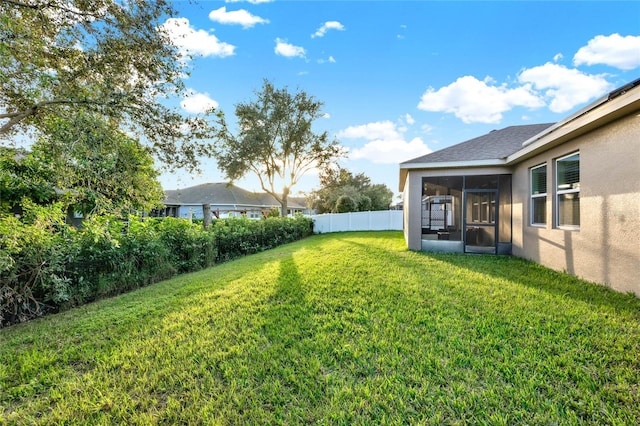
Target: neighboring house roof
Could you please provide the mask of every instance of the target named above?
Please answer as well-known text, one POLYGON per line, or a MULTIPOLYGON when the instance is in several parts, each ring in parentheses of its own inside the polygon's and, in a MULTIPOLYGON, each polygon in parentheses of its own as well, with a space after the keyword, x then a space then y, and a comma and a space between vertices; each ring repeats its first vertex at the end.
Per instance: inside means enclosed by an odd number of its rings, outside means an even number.
MULTIPOLYGON (((275 198, 269 194, 251 192, 231 184, 224 183, 207 183, 181 189, 173 190, 166 190, 164 204, 167 205, 192 205, 213 204, 219 206, 240 206, 269 207, 280 206, 279 202, 275 198)), ((300 204, 300 197, 288 197, 288 208, 305 209, 306 207, 304 203, 300 204)))
POLYGON ((298 209, 308 209, 306 198, 307 197, 301 197, 289 196, 288 199, 288 206, 291 207, 298 209))
POLYGON ((524 142, 548 128, 555 123, 545 123, 543 124, 521 125, 508 127, 498 130, 494 130, 487 134, 457 144, 432 153, 406 161, 400 164, 427 163, 450 162, 498 159, 503 159, 516 152, 521 149, 524 142))

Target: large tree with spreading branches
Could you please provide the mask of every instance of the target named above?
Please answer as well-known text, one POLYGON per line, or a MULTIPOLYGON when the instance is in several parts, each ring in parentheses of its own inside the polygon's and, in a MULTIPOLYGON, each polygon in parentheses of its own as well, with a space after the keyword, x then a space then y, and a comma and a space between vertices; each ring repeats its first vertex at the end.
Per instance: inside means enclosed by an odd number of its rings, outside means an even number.
POLYGON ((210 154, 210 144, 206 141, 211 135, 212 128, 206 116, 185 117, 178 109, 166 106, 165 98, 178 97, 186 93, 182 78, 186 71, 179 51, 161 24, 176 13, 167 0, 0 0, 0 145, 10 145, 17 133, 47 133, 47 124, 58 118, 69 122, 78 114, 90 114, 141 140, 151 148, 158 159, 171 167, 196 166, 198 156, 210 154))
POLYGON ((214 149, 218 165, 229 180, 234 181, 250 173, 257 176, 264 191, 270 194, 280 203, 282 216, 287 215, 287 200, 293 186, 297 184, 302 176, 315 168, 322 169, 332 164, 345 153, 336 140, 331 140, 326 131, 318 134, 313 131, 312 124, 315 120, 323 116, 321 109, 324 104, 302 90, 291 94, 286 87, 277 90, 271 82, 265 80, 261 91, 257 92, 255 101, 236 104, 237 129, 235 133, 230 130, 223 114, 218 121, 219 126, 218 141, 214 149))

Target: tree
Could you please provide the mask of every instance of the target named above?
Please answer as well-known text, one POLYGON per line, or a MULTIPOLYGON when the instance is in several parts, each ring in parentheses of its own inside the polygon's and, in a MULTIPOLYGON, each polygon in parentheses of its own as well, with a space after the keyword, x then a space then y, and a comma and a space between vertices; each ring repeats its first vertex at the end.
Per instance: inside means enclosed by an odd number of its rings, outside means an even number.
POLYGON ((149 211, 160 204, 163 196, 162 188, 157 179, 159 174, 154 166, 154 162, 149 149, 136 140, 123 133, 112 124, 92 115, 80 114, 69 121, 59 118, 53 118, 46 126, 48 134, 33 145, 33 155, 45 164, 49 164, 53 169, 53 183, 55 187, 68 193, 68 199, 81 213, 104 212, 119 213, 124 211, 139 210, 149 211))
POLYGON ((50 118, 44 126, 46 133, 31 148, 30 152, 4 149, 5 154, 0 162, 0 189, 5 207, 13 208, 20 205, 25 197, 37 204, 46 205, 61 201, 86 215, 96 212, 120 213, 135 210, 149 210, 159 205, 162 199, 163 191, 157 179, 158 174, 148 148, 118 130, 115 126, 92 115, 80 114, 69 121, 59 117, 50 118))
POLYGON ((337 200, 335 209, 337 213, 345 213, 350 212, 357 211, 357 205, 355 200, 351 197, 347 195, 341 195, 337 200))
POLYGON ((393 192, 387 185, 383 184, 371 184, 366 190, 363 195, 369 197, 371 200, 371 206, 370 210, 388 210, 390 206, 393 199, 393 192))
POLYGON ((10 141, 15 133, 45 133, 46 123, 56 118, 68 120, 80 113, 89 113, 116 124, 121 130, 145 140, 160 160, 174 167, 194 167, 198 156, 210 154, 210 147, 202 140, 211 136, 212 128, 206 116, 186 118, 176 109, 163 105, 162 97, 184 95, 185 88, 181 78, 186 70, 178 59, 180 54, 160 25, 160 20, 176 15, 167 0, 0 0, 0 142, 10 141))
POLYGON ((51 182, 53 171, 49 164, 45 164, 33 157, 30 153, 23 149, 9 148, 0 147, 0 214, 9 212, 18 213, 21 202, 25 198, 39 205, 50 204, 58 197, 54 186, 51 182))
POLYGON ((219 143, 215 148, 214 155, 220 168, 229 180, 234 181, 250 173, 257 176, 264 191, 272 195, 281 204, 281 215, 287 216, 287 200, 292 187, 298 183, 301 177, 314 168, 326 167, 344 154, 337 141, 329 140, 327 132, 317 134, 312 131, 312 122, 322 116, 321 109, 323 104, 303 91, 291 95, 286 88, 276 89, 270 81, 265 80, 261 92, 256 92, 257 100, 236 105, 235 113, 238 120, 238 131, 236 135, 230 132, 223 115, 219 119, 219 143))
POLYGON ((320 175, 321 188, 312 192, 308 198, 308 202, 319 213, 334 212, 380 210, 388 209, 393 197, 392 191, 385 184, 371 184, 370 178, 362 173, 354 174, 341 167, 325 168, 320 175), (353 201, 353 204, 343 201, 345 197, 353 201))

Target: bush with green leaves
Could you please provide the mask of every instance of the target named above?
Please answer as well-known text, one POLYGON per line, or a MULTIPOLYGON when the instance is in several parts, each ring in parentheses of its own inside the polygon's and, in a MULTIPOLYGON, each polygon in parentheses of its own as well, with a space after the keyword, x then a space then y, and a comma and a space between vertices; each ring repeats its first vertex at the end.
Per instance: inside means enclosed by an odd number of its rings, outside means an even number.
POLYGON ((184 272, 193 271, 205 268, 214 264, 216 260, 218 251, 214 233, 203 231, 201 224, 193 223, 187 220, 177 218, 167 217, 168 218, 154 220, 158 234, 160 239, 169 250, 171 258, 171 262, 176 266, 178 272, 184 272))
POLYGON ((21 219, 11 216, 0 216, 0 326, 6 323, 20 322, 35 317, 40 316, 72 299, 71 280, 66 276, 65 271, 69 253, 68 245, 69 233, 59 209, 51 209, 40 207, 26 199, 23 205, 24 215, 21 219))
POLYGON ((0 327, 71 307, 154 283, 180 273, 195 271, 222 262, 300 239, 312 234, 312 220, 301 216, 290 218, 270 217, 263 220, 236 218, 217 220, 206 231, 202 226, 183 219, 171 218, 143 218, 131 215, 126 221, 114 216, 95 216, 84 220, 82 229, 77 230, 65 223, 64 209, 60 206, 42 207, 25 201, 23 217, 0 216, 0 327))

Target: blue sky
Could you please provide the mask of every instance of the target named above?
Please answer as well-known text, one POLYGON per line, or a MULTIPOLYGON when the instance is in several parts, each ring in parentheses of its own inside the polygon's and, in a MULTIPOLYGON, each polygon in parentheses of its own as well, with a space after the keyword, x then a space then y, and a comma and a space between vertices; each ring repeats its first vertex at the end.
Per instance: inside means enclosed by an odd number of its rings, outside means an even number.
MULTIPOLYGON (((174 101, 189 114, 213 105, 225 112, 228 121, 235 122, 235 104, 252 100, 266 79, 293 92, 302 90, 324 102, 325 117, 313 123, 317 132, 329 131, 350 153, 340 164, 355 173, 364 172, 375 183, 386 183, 395 193, 398 188, 399 163, 506 126, 559 121, 615 88, 640 77, 640 2, 548 1, 300 1, 229 1, 176 2, 179 16, 163 24, 178 47, 194 56, 185 60, 191 75, 185 80, 192 96, 174 101)), ((225 180, 213 160, 204 159, 202 174, 162 172, 161 183, 166 190, 225 180)), ((317 176, 308 175, 293 192, 318 189, 317 176)), ((249 175, 236 183, 249 190, 260 191, 258 180, 249 175)))

